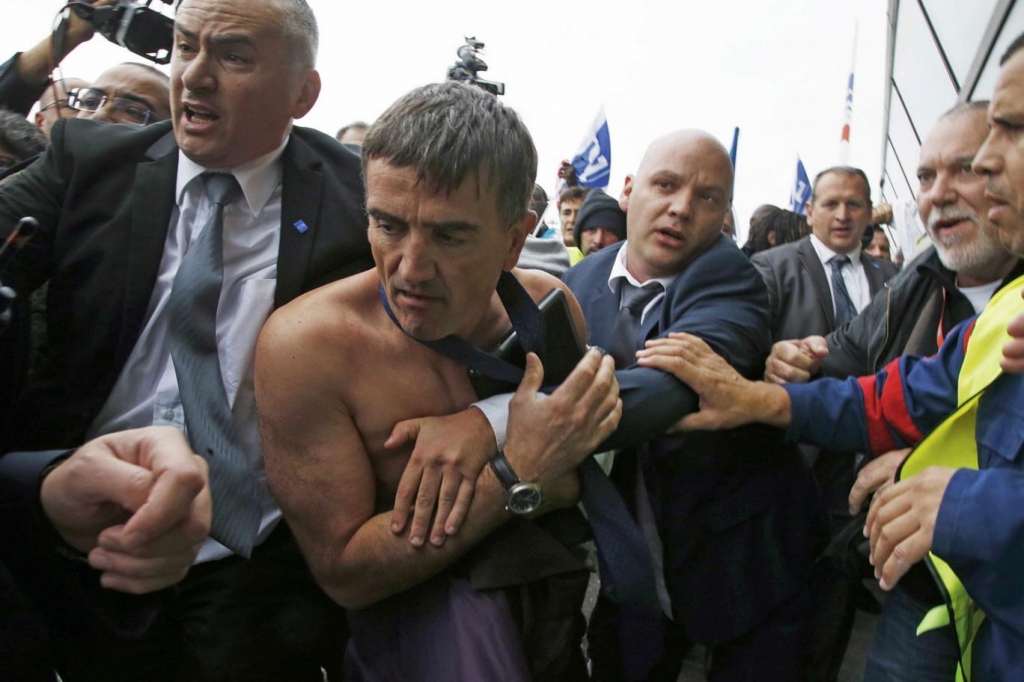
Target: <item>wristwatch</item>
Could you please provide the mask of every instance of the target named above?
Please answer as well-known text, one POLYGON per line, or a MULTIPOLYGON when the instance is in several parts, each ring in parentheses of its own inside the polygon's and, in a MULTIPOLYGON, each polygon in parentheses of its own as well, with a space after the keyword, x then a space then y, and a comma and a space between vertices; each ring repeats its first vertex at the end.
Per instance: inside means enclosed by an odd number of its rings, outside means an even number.
POLYGON ((490 461, 491 468, 498 480, 506 491, 506 510, 518 515, 527 515, 537 510, 542 502, 542 492, 540 486, 534 483, 520 481, 504 454, 500 449, 490 461))

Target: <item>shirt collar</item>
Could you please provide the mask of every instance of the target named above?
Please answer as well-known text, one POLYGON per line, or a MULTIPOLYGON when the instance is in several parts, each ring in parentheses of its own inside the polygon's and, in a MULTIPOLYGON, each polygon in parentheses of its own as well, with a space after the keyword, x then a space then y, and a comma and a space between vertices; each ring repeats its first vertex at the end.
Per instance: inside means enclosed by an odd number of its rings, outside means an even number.
MULTIPOLYGON (((831 259, 839 254, 832 250, 821 241, 813 232, 810 236, 810 241, 823 266, 827 265, 831 259)), ((860 265, 861 261, 860 257, 861 253, 861 247, 858 242, 854 250, 845 254, 850 258, 851 264, 855 267, 860 265)))
POLYGON ((200 175, 206 172, 217 170, 225 172, 231 172, 239 183, 251 214, 256 217, 262 210, 276 188, 281 183, 283 175, 283 165, 281 157, 290 137, 289 135, 278 148, 256 159, 229 169, 207 169, 195 163, 179 150, 179 158, 176 187, 176 200, 179 210, 182 205, 186 189, 200 175))
POLYGON ((643 283, 639 282, 628 270, 626 266, 628 240, 623 242, 615 257, 608 279, 608 285, 614 294, 616 290, 616 281, 621 278, 625 278, 627 282, 636 287, 642 287, 646 284, 653 281, 660 283, 665 291, 678 275, 661 278, 652 278, 643 283))

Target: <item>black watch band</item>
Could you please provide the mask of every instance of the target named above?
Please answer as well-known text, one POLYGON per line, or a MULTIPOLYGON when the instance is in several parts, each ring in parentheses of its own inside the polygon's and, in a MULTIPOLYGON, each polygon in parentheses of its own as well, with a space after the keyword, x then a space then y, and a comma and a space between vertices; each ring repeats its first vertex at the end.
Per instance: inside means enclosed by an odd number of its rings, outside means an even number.
POLYGON ((495 455, 491 458, 490 463, 493 472, 498 480, 506 491, 511 490, 520 480, 508 461, 502 450, 498 450, 495 455))

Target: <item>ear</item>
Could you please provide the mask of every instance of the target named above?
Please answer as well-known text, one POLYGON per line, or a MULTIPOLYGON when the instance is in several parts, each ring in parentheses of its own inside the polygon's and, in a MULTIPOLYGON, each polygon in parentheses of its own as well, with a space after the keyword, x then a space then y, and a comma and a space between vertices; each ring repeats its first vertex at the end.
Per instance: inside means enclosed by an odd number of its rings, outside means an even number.
POLYGON ((43 116, 40 112, 37 112, 34 117, 34 121, 37 128, 46 135, 45 124, 45 120, 43 116))
POLYGON ((623 187, 619 197, 619 206, 623 211, 628 213, 628 205, 632 190, 634 177, 632 174, 628 174, 625 179, 623 187))
POLYGON ((308 113, 315 104, 319 96, 321 89, 321 79, 319 73, 314 68, 307 72, 300 91, 299 96, 293 107, 292 114, 292 118, 296 119, 300 119, 308 113))
POLYGON ((776 235, 774 230, 767 232, 766 237, 768 242, 772 247, 776 246, 776 235))
POLYGON ((518 221, 508 228, 511 234, 511 241, 508 252, 502 267, 504 270, 509 271, 516 267, 528 235, 532 233, 537 223, 537 217, 535 213, 531 211, 527 211, 523 218, 518 221))
POLYGON ((807 201, 805 205, 805 215, 808 226, 811 226, 812 217, 813 209, 813 205, 811 201, 807 201))

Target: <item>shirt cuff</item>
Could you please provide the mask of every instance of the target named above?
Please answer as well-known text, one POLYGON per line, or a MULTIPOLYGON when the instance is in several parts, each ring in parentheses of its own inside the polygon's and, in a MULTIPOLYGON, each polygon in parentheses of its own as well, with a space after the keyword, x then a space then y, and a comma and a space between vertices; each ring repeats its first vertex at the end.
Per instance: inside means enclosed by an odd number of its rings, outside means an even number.
POLYGON ((507 442, 507 428, 509 404, 514 393, 505 393, 492 396, 472 404, 481 411, 490 424, 494 434, 498 450, 503 450, 507 442))

